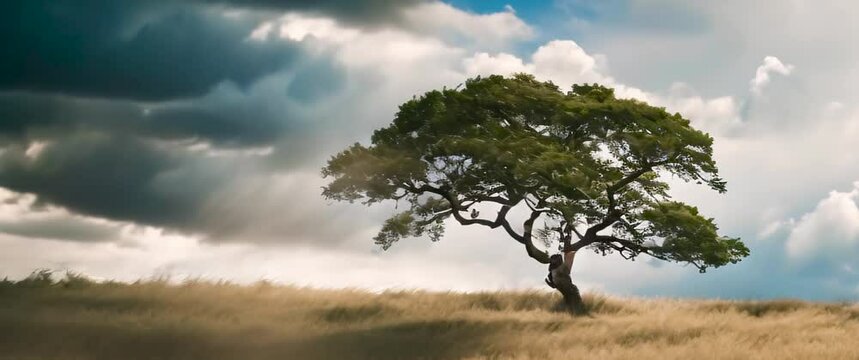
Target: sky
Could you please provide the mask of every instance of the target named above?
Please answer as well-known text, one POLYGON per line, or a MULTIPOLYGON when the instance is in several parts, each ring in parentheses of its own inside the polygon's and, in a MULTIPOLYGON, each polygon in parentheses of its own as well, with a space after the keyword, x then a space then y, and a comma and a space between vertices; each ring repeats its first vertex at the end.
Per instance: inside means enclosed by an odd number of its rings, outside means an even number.
POLYGON ((859 299, 859 78, 859 3, 852 1, 745 1, 691 2, 679 0, 405 1, 206 0, 121 2, 105 0, 13 0, 0 2, 0 178, 0 275, 19 279, 40 268, 85 273, 95 278, 128 281, 155 277, 221 279, 244 283, 262 280, 325 288, 464 290, 543 289, 544 266, 533 261, 502 231, 448 224, 445 238, 435 243, 419 238, 402 241, 384 252, 371 240, 397 204, 367 206, 323 200, 321 169, 329 157, 354 142, 368 143, 372 131, 391 122, 399 104, 432 89, 456 86, 472 76, 526 72, 568 89, 573 83, 596 82, 615 88, 619 97, 638 99, 680 114, 715 138, 714 156, 729 187, 725 195, 671 178, 672 194, 713 217, 724 235, 741 237, 752 252, 742 263, 700 273, 693 267, 640 258, 634 263, 585 251, 577 257, 572 279, 586 290, 621 296, 747 298, 798 298, 833 301, 859 299))

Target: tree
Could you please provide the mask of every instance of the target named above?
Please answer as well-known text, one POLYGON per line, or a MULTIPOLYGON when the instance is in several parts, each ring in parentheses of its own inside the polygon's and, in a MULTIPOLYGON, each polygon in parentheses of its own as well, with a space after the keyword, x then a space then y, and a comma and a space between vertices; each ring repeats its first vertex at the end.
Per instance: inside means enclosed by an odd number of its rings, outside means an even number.
MULTIPOLYGON (((750 253, 740 239, 721 236, 712 218, 703 217, 695 207, 671 199, 668 184, 660 179, 667 175, 704 185, 721 193, 726 190, 726 182, 721 179, 712 156, 712 137, 694 128, 681 116, 637 100, 616 98, 612 89, 595 84, 575 85, 566 93, 550 82, 541 82, 529 75, 521 74, 508 78, 497 75, 467 80, 463 88, 430 91, 401 105, 392 124, 374 132, 369 147, 357 143, 330 158, 322 176, 334 178, 323 190, 325 198, 351 202, 360 200, 368 206, 388 199, 407 204, 407 209, 386 220, 374 241, 385 250, 404 237, 428 236, 434 242, 441 238, 448 217, 463 225, 478 225, 502 229, 525 249, 526 254, 540 263, 549 263, 549 245, 555 242, 566 252, 587 247, 602 255, 617 254, 632 261, 642 253, 662 260, 691 264, 701 271, 739 261, 750 253)), ((572 283, 558 287, 570 306, 582 306, 578 291, 572 283)))

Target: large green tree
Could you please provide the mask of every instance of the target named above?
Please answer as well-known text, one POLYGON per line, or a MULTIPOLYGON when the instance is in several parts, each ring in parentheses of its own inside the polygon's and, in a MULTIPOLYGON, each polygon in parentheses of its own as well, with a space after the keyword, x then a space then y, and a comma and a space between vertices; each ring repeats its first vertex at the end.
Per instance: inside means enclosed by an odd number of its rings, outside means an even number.
MULTIPOLYGON (((370 147, 356 143, 330 159, 322 175, 333 178, 322 194, 329 199, 351 201, 359 200, 368 205, 392 199, 407 207, 386 221, 374 241, 385 250, 401 238, 427 236, 434 241, 441 239, 446 218, 462 224, 500 228, 523 247, 527 255, 541 263, 549 263, 549 245, 556 241, 564 252, 588 247, 604 255, 615 253, 629 260, 643 254, 664 260, 690 264, 702 271, 739 261, 750 253, 740 239, 721 236, 713 219, 702 216, 697 208, 672 199, 662 178, 668 176, 703 184, 720 193, 726 190, 712 156, 712 137, 691 127, 687 119, 637 100, 616 98, 612 89, 598 85, 575 85, 567 93, 550 82, 541 82, 524 73, 512 77, 492 76, 467 80, 464 87, 430 92, 402 104, 391 125, 374 132, 370 147)), ((577 290, 573 293, 561 290, 567 300, 580 303, 577 290)))

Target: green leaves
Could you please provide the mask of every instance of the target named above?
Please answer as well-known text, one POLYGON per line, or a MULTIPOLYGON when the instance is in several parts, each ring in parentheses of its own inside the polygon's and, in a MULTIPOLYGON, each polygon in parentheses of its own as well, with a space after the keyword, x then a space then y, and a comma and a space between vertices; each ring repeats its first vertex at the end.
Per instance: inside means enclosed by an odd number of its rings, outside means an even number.
POLYGON ((712 218, 705 218, 700 215, 697 208, 678 202, 662 202, 654 205, 643 212, 642 219, 649 222, 648 229, 652 235, 663 240, 661 245, 651 249, 652 252, 671 260, 690 263, 698 267, 702 272, 708 267, 717 267, 731 263, 736 263, 749 254, 748 248, 737 238, 720 237, 717 233, 717 228, 712 218))
POLYGON ((432 241, 439 241, 443 233, 444 229, 440 220, 420 221, 416 218, 414 212, 410 211, 406 211, 397 214, 386 220, 377 236, 374 238, 375 244, 379 245, 383 250, 386 250, 401 238, 410 237, 418 237, 427 234, 432 241))
POLYGON ((590 85, 588 84, 574 84, 572 87, 572 94, 580 96, 594 100, 599 102, 603 102, 607 100, 615 99, 614 94, 614 90, 597 84, 590 85))
POLYGON ((401 105, 391 125, 374 132, 371 146, 355 144, 330 159, 322 174, 333 179, 322 193, 328 199, 372 203, 388 200, 406 203, 408 209, 386 221, 375 241, 385 249, 402 237, 429 235, 434 241, 441 237, 444 219, 452 217, 463 225, 479 224, 495 228, 501 226, 536 259, 546 258, 532 243, 532 237, 539 235, 548 240, 550 232, 531 234, 534 222, 539 220, 548 228, 556 228, 559 238, 571 239, 573 226, 561 228, 551 224, 572 224, 589 228, 574 246, 589 246, 631 257, 643 252, 662 259, 690 263, 702 269, 736 262, 749 253, 740 240, 719 236, 713 220, 701 217, 696 208, 669 200, 668 186, 659 176, 669 175, 707 185, 720 193, 726 190, 712 156, 712 137, 691 127, 688 120, 637 100, 616 98, 613 90, 597 84, 575 85, 566 93, 550 82, 542 82, 522 73, 511 77, 493 76, 469 79, 462 88, 430 91, 401 105), (526 206, 532 213, 521 220, 526 232, 516 233, 507 216, 507 209, 526 206), (502 206, 496 218, 480 217, 475 207, 502 206), (643 247, 649 240, 661 240, 660 246, 643 247), (612 231, 615 236, 605 236, 601 231, 612 231))

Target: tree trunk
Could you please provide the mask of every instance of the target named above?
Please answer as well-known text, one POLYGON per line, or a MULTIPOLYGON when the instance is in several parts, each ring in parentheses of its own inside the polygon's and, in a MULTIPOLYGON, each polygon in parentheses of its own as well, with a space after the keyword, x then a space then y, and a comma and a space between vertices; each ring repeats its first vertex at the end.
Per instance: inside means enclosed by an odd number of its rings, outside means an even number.
POLYGON ((562 295, 567 309, 571 314, 578 315, 584 315, 586 311, 581 295, 576 285, 573 284, 571 278, 568 276, 558 276, 553 279, 557 289, 562 295))

